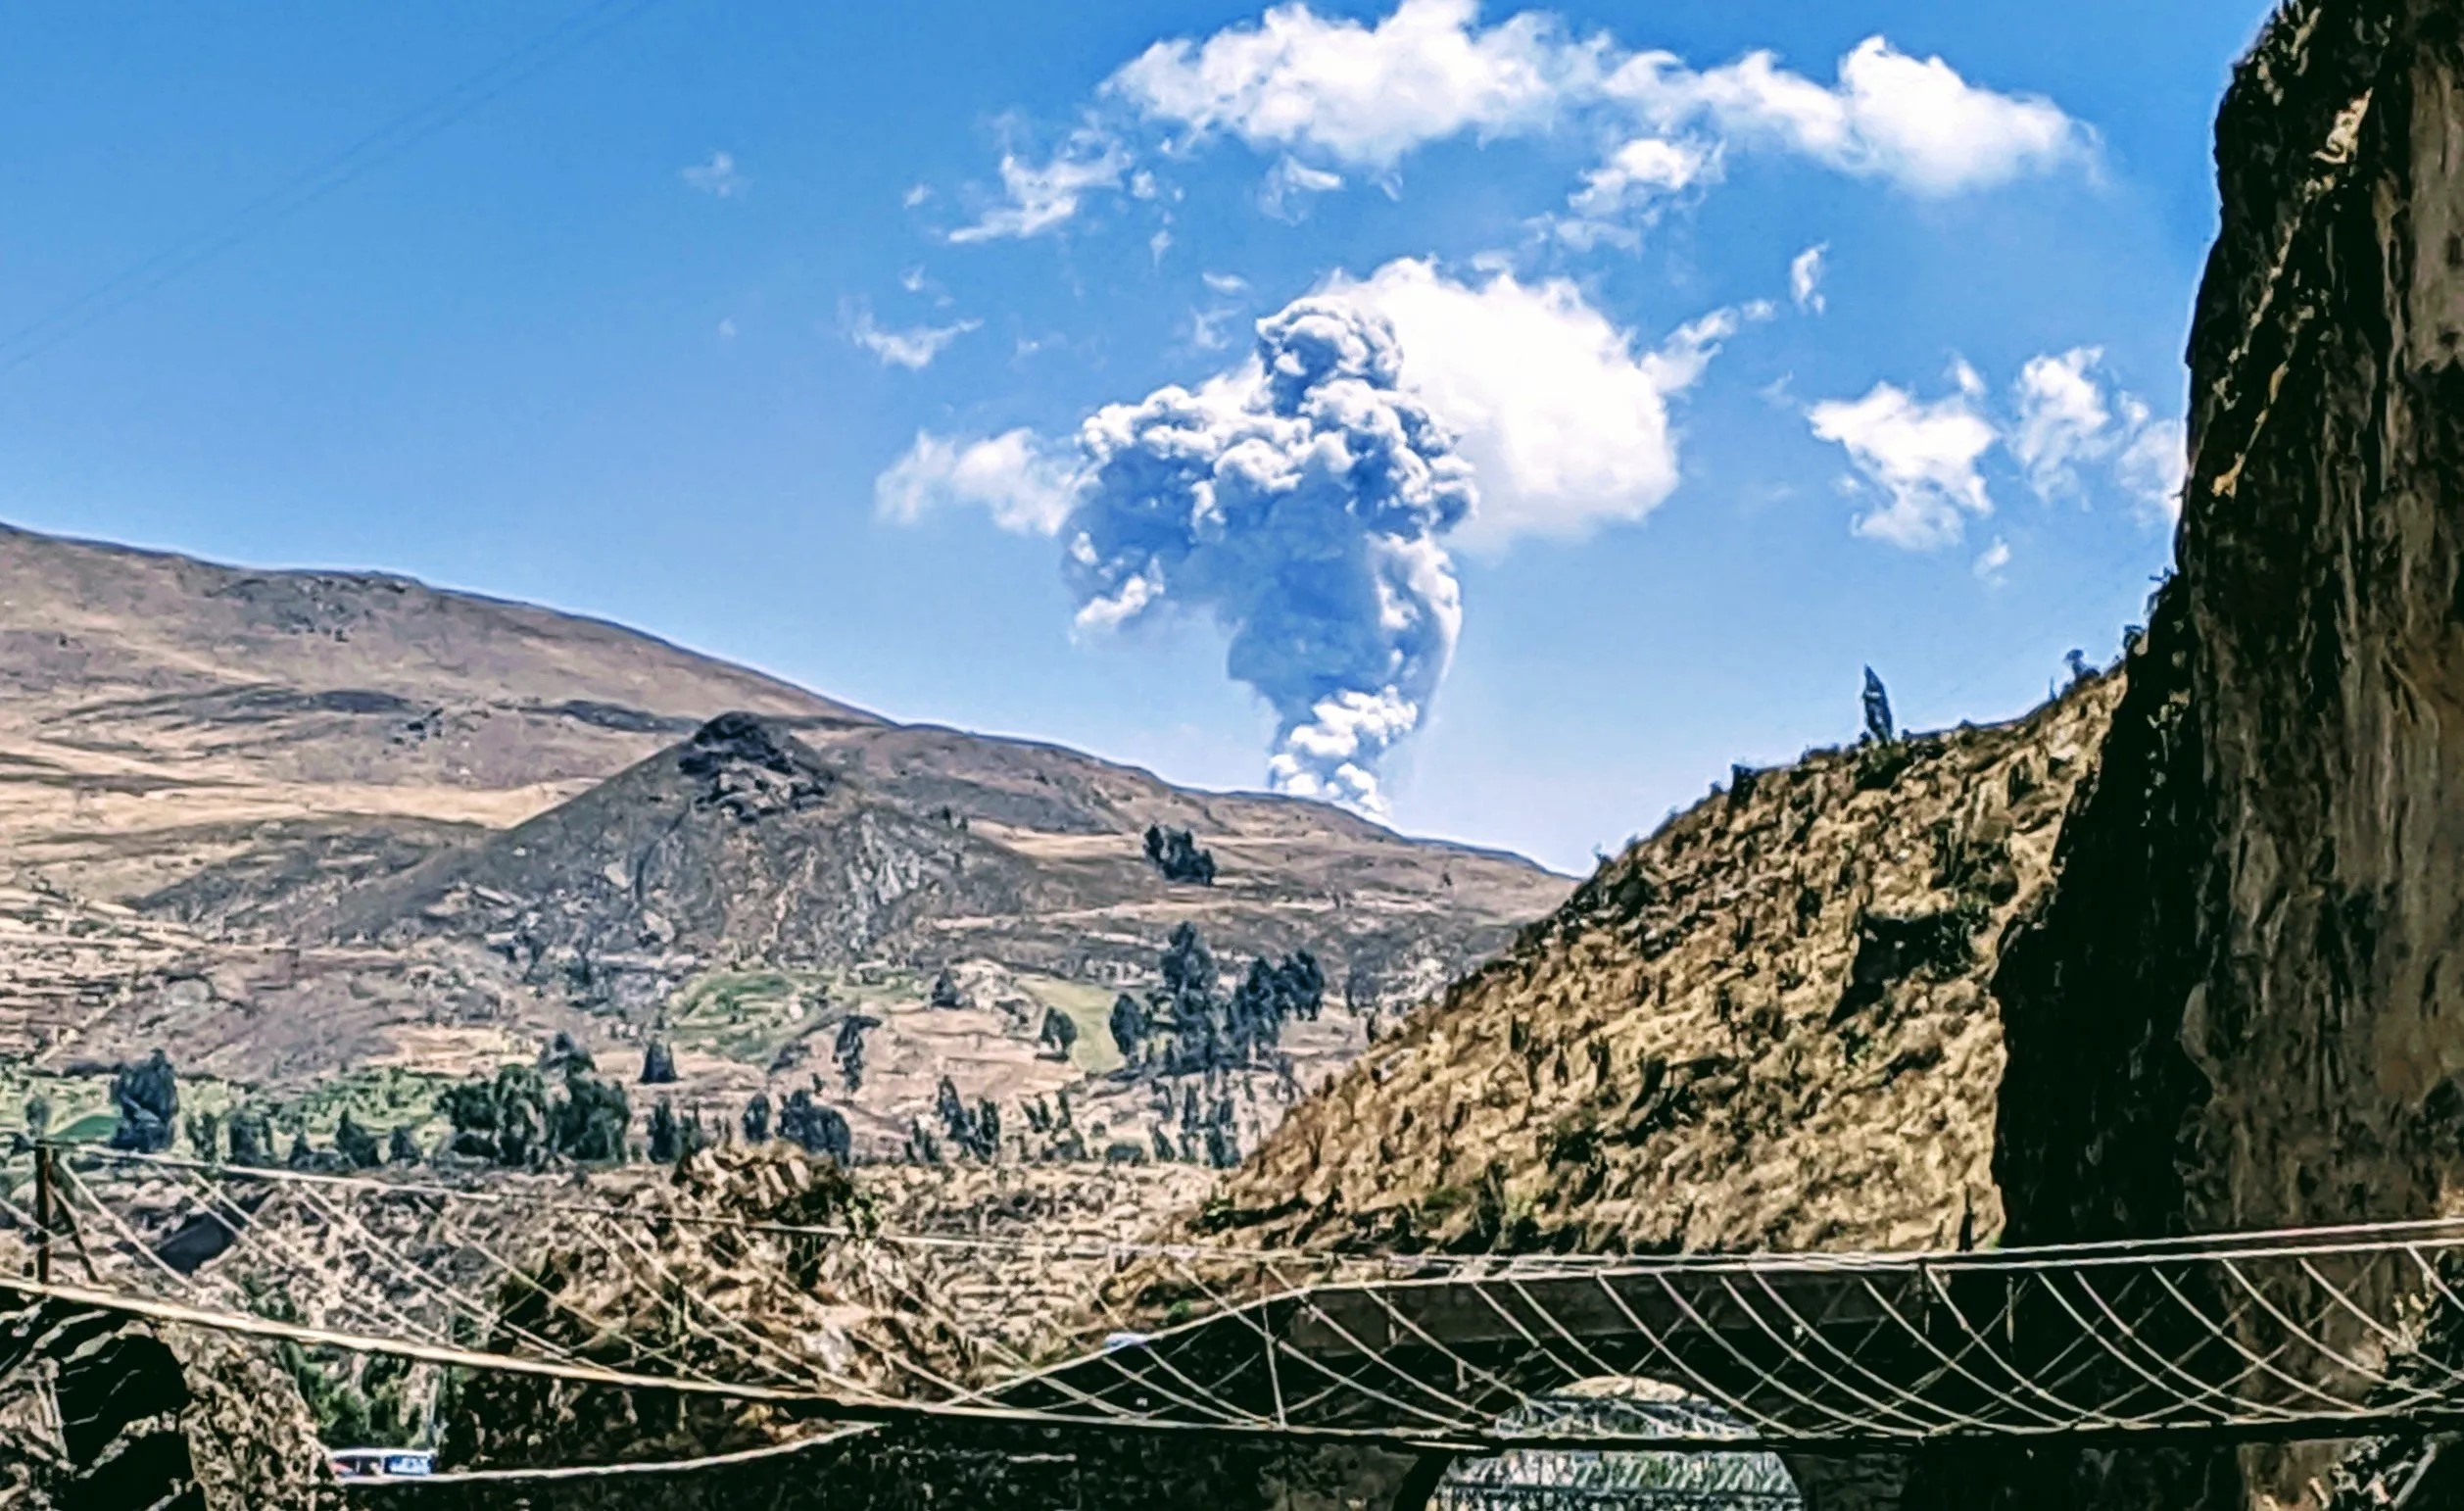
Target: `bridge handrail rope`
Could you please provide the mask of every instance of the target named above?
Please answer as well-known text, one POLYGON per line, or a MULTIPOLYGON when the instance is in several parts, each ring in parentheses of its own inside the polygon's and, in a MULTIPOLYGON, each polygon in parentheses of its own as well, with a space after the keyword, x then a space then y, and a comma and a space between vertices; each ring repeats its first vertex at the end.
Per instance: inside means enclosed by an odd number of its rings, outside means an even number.
MULTIPOLYGON (((929 1247, 1022 1249, 1094 1259, 1113 1252, 1167 1259, 1300 1261, 1428 1272, 1498 1275, 1591 1270, 1783 1271, 1900 1270, 1918 1261, 1949 1270, 1999 1270, 2055 1264, 2066 1269, 2096 1263, 2137 1264, 2153 1257, 2252 1257, 2378 1251, 2388 1241, 2418 1235, 2440 1245, 2464 1248, 2464 1215, 2428 1218, 1963 1250, 1767 1250, 1666 1254, 1485 1254, 1258 1247, 1073 1237, 1055 1241, 1020 1235, 937 1233, 843 1224, 799 1224, 679 1211, 658 1213, 659 1220, 679 1225, 929 1247)), ((185 1156, 119 1149, 95 1142, 45 1140, 42 1145, 120 1163, 178 1166, 263 1180, 424 1194, 445 1199, 581 1215, 639 1219, 644 1213, 624 1206, 521 1192, 484 1191, 421 1181, 202 1161, 185 1156)))
MULTIPOLYGON (((696 1209, 687 1189, 615 1180, 611 1200, 579 1180, 460 1188, 445 1180, 257 1168, 52 1141, 61 1220, 82 1206, 100 1212, 115 1241, 82 1287, 0 1278, 0 1292, 79 1299, 165 1321, 577 1384, 796 1404, 798 1415, 847 1424, 954 1419, 1403 1443, 1579 1448, 1862 1444, 1975 1438, 2220 1434, 2230 1438, 2348 1432, 2383 1423, 2464 1422, 2464 1360, 2446 1358, 2442 1313, 2463 1313, 2464 1219, 2441 1218, 1978 1252, 1679 1256, 1422 1255, 1125 1241, 1113 1234, 899 1231, 858 1222, 802 1225, 696 1209), (1548 1393, 1589 1380, 1662 1381, 1715 1414, 1691 1425, 1597 1410, 1531 1419, 1548 1393), (326 1315, 294 1321, 248 1310, 286 1288, 321 1296, 326 1315), (165 1237, 198 1230, 200 1213, 230 1238, 171 1266, 165 1237), (486 1242, 512 1233, 512 1253, 548 1255, 537 1277, 486 1242), (443 1336, 441 1322, 480 1325, 475 1346, 443 1336), (504 1310, 533 1291, 528 1328, 504 1310), (542 1324, 537 1303, 580 1327, 542 1324), (706 1262, 690 1234, 714 1235, 706 1262)), ((50 1228, 9 1202, 0 1218, 45 1253, 50 1228)))

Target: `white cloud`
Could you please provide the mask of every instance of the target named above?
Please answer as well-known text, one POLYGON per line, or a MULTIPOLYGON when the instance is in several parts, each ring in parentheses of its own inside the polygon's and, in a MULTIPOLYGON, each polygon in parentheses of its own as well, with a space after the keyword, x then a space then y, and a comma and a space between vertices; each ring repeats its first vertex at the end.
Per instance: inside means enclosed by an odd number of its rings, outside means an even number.
POLYGON ((901 207, 911 210, 921 207, 932 197, 933 191, 929 185, 919 182, 910 186, 901 196, 901 207))
POLYGON ((736 321, 731 317, 721 318, 716 327, 716 332, 722 340, 733 340, 740 332, 736 321))
POLYGON ((1225 296, 1238 295, 1247 292, 1250 286, 1246 279, 1236 274, 1208 271, 1203 271, 1200 276, 1206 287, 1213 292, 1225 296))
POLYGON ((2013 388, 2018 414, 2008 442, 2033 490, 2046 500, 2078 492, 2078 465, 2109 454, 2115 443, 2113 414, 2108 410, 2102 385, 2091 370, 2102 356, 2100 348, 2077 346, 2057 356, 2041 354, 2025 363, 2013 388))
POLYGON ((1998 436, 1964 391, 1927 404, 1889 383, 1880 383, 1860 400, 1817 402, 1808 414, 1815 436, 1844 446, 1868 491, 1879 489, 1882 498, 1855 520, 1855 532, 1912 550, 1931 550, 1955 544, 1962 537, 1965 516, 1991 514, 1993 506, 1978 463, 1998 436))
POLYGON ((901 523, 913 523, 940 507, 950 506, 984 508, 1000 529, 1023 534, 1055 535, 1075 506, 1080 482, 1074 461, 1024 427, 967 444, 920 430, 908 451, 876 480, 876 505, 881 516, 901 523))
POLYGON ((1699 72, 1667 52, 1631 52, 1605 31, 1576 36, 1552 13, 1529 9, 1483 26, 1476 0, 1402 0, 1380 20, 1322 16, 1299 0, 1206 35, 1159 41, 1114 72, 1068 149, 1043 166, 1003 157, 1004 204, 951 237, 963 241, 1031 235, 1070 219, 1090 191, 1124 189, 1142 198, 1161 192, 1143 169, 1132 173, 1131 144, 1162 135, 1165 155, 1227 136, 1277 160, 1259 197, 1269 214, 1291 214, 1301 194, 1330 188, 1354 171, 1395 194, 1403 158, 1430 143, 1583 131, 1621 145, 1573 191, 1571 212, 1541 223, 1572 245, 1637 240, 1628 214, 1717 178, 1723 149, 1774 149, 1930 197, 1992 188, 2028 174, 2095 165, 2097 135, 2043 96, 2000 92, 1968 81, 1942 58, 1906 55, 1874 35, 1841 58, 1828 84, 1790 70, 1764 50, 1699 72))
POLYGON ((1127 148, 1103 133, 1082 129, 1063 151, 1039 166, 1006 153, 998 164, 1005 199, 972 223, 949 232, 947 240, 960 244, 1005 238, 1025 238, 1055 228, 1076 215, 1085 196, 1092 190, 1118 187, 1131 165, 1127 148))
MULTIPOLYGON (((2101 369, 2101 348, 2083 346, 2028 359, 2011 385, 2012 407, 2006 420, 1987 414, 1985 380, 1966 361, 1954 357, 1948 372, 1957 392, 1929 405, 1885 382, 1860 400, 1820 402, 1808 412, 1817 437, 1844 445, 1869 492, 1878 489, 1882 500, 1856 520, 1856 531, 1910 549, 1935 549, 1959 541, 1965 517, 1993 512, 1980 463, 1992 446, 2003 445, 2031 489, 2047 501, 2089 493, 2089 468, 2130 494, 2150 518, 2177 518, 2186 463, 2186 428, 2180 419, 2155 419, 2147 402, 2112 385, 2101 369)), ((1998 539, 1975 563, 1978 576, 1997 582, 2008 556, 1998 539)))
POLYGON ((1200 135, 1227 131, 1259 150, 1302 149, 1342 164, 1373 170, 1390 169, 1415 146, 1469 131, 1486 135, 1539 127, 1552 119, 1586 67, 1587 48, 1567 41, 1554 18, 1528 11, 1491 27, 1477 28, 1475 0, 1406 0, 1376 25, 1320 17, 1303 4, 1276 5, 1257 24, 1230 26, 1197 43, 1182 39, 1159 42, 1112 75, 1105 88, 1149 119, 1200 135))
POLYGON ((1675 193, 1717 173, 1717 149, 1701 143, 1641 136, 1617 149, 1601 167, 1585 173, 1584 186, 1571 197, 1571 207, 1585 215, 1617 215, 1634 203, 1675 193))
POLYGON ((1345 180, 1339 173, 1311 167, 1287 154, 1269 171, 1262 183, 1259 196, 1260 208, 1280 219, 1297 219, 1297 202, 1300 196, 1332 192, 1343 188, 1345 180))
POLYGON ((1669 401, 1693 383, 1719 343, 1735 330, 1736 316, 1723 311, 1683 328, 1660 349, 1636 352, 1633 334, 1618 326, 1566 279, 1527 284, 1501 270, 1478 285, 1454 281, 1423 260, 1389 262, 1364 281, 1335 277, 1327 292, 1371 310, 1392 323, 1401 355, 1402 380, 1456 436, 1479 482, 1480 501, 1451 538, 1476 550, 1496 550, 1520 536, 1576 538, 1601 522, 1640 518, 1672 491, 1679 476, 1669 401))
POLYGON ((1827 306, 1820 287, 1825 269, 1827 243, 1819 243, 1803 249, 1790 263, 1789 271, 1790 296, 1797 309, 1810 313, 1821 314, 1827 306))
POLYGON ((901 330, 885 329, 877 325, 869 310, 858 309, 849 319, 848 339, 878 357, 884 364, 918 371, 929 366, 951 342, 981 327, 981 320, 963 319, 944 326, 922 326, 901 330))
POLYGON ((1225 349, 1230 343, 1225 327, 1242 312, 1231 307, 1192 309, 1188 338, 1190 344, 1200 351, 1217 351, 1225 349))
POLYGON ((2005 570, 2012 557, 2011 549, 2004 539, 1997 537, 1977 558, 1972 564, 1972 572, 1981 581, 1991 586, 2001 586, 2005 579, 2005 570))
POLYGON ((2046 98, 2004 94, 1969 83, 1940 57, 1914 59, 1876 35, 1856 46, 1838 65, 1836 83, 1827 86, 1781 67, 1769 52, 1754 52, 1734 63, 1697 73, 1666 53, 1642 54, 1623 63, 1605 87, 1650 120, 1671 124, 1708 120, 1737 140, 1795 152, 1852 175, 1881 178, 1916 194, 1939 196, 1998 186, 2029 173, 2091 162, 2095 151, 2095 135, 2046 98))
POLYGON ((721 199, 738 197, 749 183, 732 155, 725 151, 714 151, 706 162, 680 170, 680 176, 690 187, 721 199))
POLYGON ((2016 416, 2006 440, 2034 491, 2049 500, 2085 494, 2084 467, 2107 467, 2112 482, 2130 494, 2151 518, 2177 518, 2187 463, 2186 430, 2181 419, 2155 419, 2146 401, 2111 384, 2101 368, 2102 349, 2079 346, 2058 354, 2041 354, 2025 363, 2013 389, 2016 416))
POLYGON ((2114 465, 2117 479, 2136 496, 2150 514, 2169 522, 2179 518, 2188 465, 2186 425, 2179 419, 2144 421, 2119 453, 2114 465))
POLYGON ((1721 175, 1720 152, 1715 143, 1642 135, 1615 149, 1601 166, 1585 172, 1581 186, 1569 197, 1569 215, 1549 222, 1557 237, 1581 249, 1602 241, 1630 246, 1639 241, 1635 226, 1649 223, 1661 211, 1690 189, 1715 182, 1721 175))

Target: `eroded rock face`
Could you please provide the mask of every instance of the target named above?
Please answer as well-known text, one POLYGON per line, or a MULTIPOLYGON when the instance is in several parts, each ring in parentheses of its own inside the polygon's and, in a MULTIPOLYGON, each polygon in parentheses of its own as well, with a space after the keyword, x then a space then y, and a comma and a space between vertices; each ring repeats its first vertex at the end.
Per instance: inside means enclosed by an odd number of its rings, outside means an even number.
POLYGON ((2218 123, 2224 221, 2195 324, 2193 463, 2175 580, 2165 594, 2091 791, 2065 828, 2052 902, 2010 947, 1995 986, 2013 1027, 2000 1160, 2015 1237, 2056 1238, 2424 1215, 2450 1194, 2464 1124, 2464 59, 2457 7, 2426 0, 2331 0, 2286 10, 2241 70, 2218 123), (2131 1114, 2049 1125, 2063 1081, 2098 1098, 2126 1088, 2131 1114), (2122 1031, 2117 1041, 2076 1031, 2087 1015, 2122 1031))
POLYGON ((2135 1021, 2169 1025, 2187 1067, 2134 1066, 2179 1111, 2178 1191, 2151 1192, 2101 1214, 2088 1194, 2050 1201, 2056 1164, 2011 1169, 2046 1236, 2107 1222, 2198 1228, 2421 1215, 2444 1198, 2456 1168, 2464 1048, 2464 139, 2456 7, 2425 0, 2344 1, 2289 8, 2242 69, 2218 123, 2225 224, 2202 290, 2193 343, 2194 459, 2174 582, 2108 750, 2104 780, 2065 837, 2063 888, 2003 976, 2013 1012, 2048 1013, 2091 979, 2125 988, 2135 1021), (2163 912, 2161 970, 2115 971, 2115 926, 2129 909, 2163 912), (2071 883, 2087 866, 2111 866, 2100 888, 2071 883), (2137 879, 2119 873, 2139 857, 2161 862, 2137 879))
MULTIPOLYGON (((2013 1238, 2039 1241, 2422 1216, 2453 1205, 2464 1154, 2464 11, 2440 0, 2318 0, 2283 10, 2238 72, 2217 123, 2222 223, 2194 322, 2192 455, 2178 561, 2090 789, 2065 826, 2051 902, 2007 946, 1996 983, 2010 1044, 1995 1167, 2013 1238)), ((2244 1493, 2296 1504, 2317 1455, 2249 1452, 2241 1493, 2190 1463, 2159 1504, 2232 1504, 2244 1493)))

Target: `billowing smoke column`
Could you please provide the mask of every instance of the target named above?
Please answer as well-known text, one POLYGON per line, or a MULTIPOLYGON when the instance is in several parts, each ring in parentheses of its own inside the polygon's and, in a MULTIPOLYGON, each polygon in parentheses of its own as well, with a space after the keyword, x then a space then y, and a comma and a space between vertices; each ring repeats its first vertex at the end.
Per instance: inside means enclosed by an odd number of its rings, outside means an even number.
POLYGON ((1276 790, 1384 812, 1377 776, 1380 758, 1420 724, 1449 660, 1462 621, 1459 586, 1440 535, 1462 521, 1475 502, 1471 468, 1425 407, 1398 387, 1402 355, 1384 319, 1336 298, 1306 298, 1259 323, 1257 355, 1240 368, 1191 390, 1166 386, 1138 404, 1107 406, 1083 424, 1084 488, 1067 523, 1066 575, 1079 600, 1082 627, 1124 625, 1169 602, 1210 613, 1231 636, 1227 671, 1270 700, 1280 722, 1269 775, 1276 790))

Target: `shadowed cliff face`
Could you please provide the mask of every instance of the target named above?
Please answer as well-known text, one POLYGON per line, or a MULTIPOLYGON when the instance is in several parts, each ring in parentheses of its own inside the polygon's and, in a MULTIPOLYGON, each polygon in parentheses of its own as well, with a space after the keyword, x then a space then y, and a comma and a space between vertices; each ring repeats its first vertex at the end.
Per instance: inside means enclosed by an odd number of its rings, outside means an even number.
POLYGON ((2464 1123, 2464 58, 2455 7, 2424 0, 2335 0, 2287 10, 2240 71, 2217 128, 2224 225, 2202 288, 2193 341, 2193 460, 2179 558, 2093 783, 2065 827, 2051 900, 2009 945, 1995 986, 2012 1024, 1999 1163, 2014 1236, 2036 1239, 2423 1215, 2445 1198, 2464 1123))
MULTIPOLYGON (((2437 0, 2322 0, 2282 11, 2240 69, 2218 119, 2222 223, 2193 325, 2192 458, 2175 579, 2166 589, 2096 771, 2065 825, 2050 897, 2006 944, 1995 983, 2008 1040, 1995 1164, 2012 1239, 2032 1242, 2420 1216, 2452 1205, 2464 1135, 2464 11, 2437 0)), ((2213 1462, 2078 1462, 2074 1476, 2034 1468, 2028 1503, 2295 1504, 2324 1451, 2246 1451, 2237 1494, 2213 1462), (2122 1482, 2172 1488, 2099 1496, 2122 1482)))

